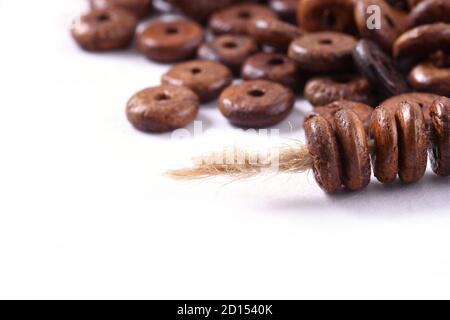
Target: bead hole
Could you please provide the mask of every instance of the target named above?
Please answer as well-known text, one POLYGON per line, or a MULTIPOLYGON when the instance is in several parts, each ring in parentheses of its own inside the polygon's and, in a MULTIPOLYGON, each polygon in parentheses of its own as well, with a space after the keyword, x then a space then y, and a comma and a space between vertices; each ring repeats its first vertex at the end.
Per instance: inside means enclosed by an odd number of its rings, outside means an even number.
POLYGON ((168 94, 164 93, 160 93, 156 95, 155 98, 156 101, 162 101, 169 100, 170 98, 168 94))
POLYGON ((223 47, 229 49, 233 49, 237 47, 237 44, 234 42, 225 42, 223 45, 223 47))
POLYGON ((165 31, 167 35, 168 34, 171 35, 178 34, 179 31, 178 28, 174 27, 167 27, 165 31))
POLYGON ((191 68, 191 73, 194 75, 196 75, 202 72, 203 71, 199 68, 193 68, 192 70, 191 68))
POLYGON ((253 89, 249 91, 248 94, 249 95, 253 97, 261 97, 265 95, 265 92, 263 90, 259 89, 253 89))
POLYGON ((319 40, 319 43, 323 45, 330 45, 334 42, 332 40, 328 39, 321 39, 323 40, 319 40))
POLYGON ((248 11, 241 11, 238 13, 238 17, 241 19, 247 19, 251 18, 251 13, 248 11))
POLYGON ((284 60, 280 58, 273 58, 267 62, 269 63, 267 64, 274 66, 280 65, 284 64, 284 60))
POLYGON ((109 15, 105 13, 106 14, 101 14, 96 17, 96 20, 99 22, 105 22, 110 20, 110 16, 109 15))

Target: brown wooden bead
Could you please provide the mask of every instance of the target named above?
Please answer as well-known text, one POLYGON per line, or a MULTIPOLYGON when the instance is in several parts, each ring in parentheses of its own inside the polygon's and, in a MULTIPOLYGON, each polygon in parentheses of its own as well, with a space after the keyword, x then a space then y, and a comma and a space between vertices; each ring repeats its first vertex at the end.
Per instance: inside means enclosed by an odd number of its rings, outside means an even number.
POLYGON ((336 134, 339 147, 341 151, 343 167, 343 176, 342 180, 345 187, 350 190, 355 191, 365 188, 370 182, 371 174, 371 168, 369 150, 366 131, 365 132, 364 126, 359 117, 352 111, 348 109, 342 109, 336 112, 334 119, 336 134))
POLYGON ((441 23, 432 24, 419 26, 404 33, 396 40, 393 48, 394 56, 398 58, 401 57, 419 57, 428 55, 440 50, 450 50, 450 24, 441 23))
POLYGON ((406 30, 408 22, 407 18, 407 14, 390 6, 383 0, 362 0, 356 1, 355 8, 355 16, 356 22, 359 32, 363 38, 369 39, 380 45, 385 51, 390 52, 397 37, 406 30), (381 19, 381 24, 380 28, 375 27, 373 28, 368 28, 368 23, 371 22, 372 16, 375 13, 367 9, 371 6, 375 6, 373 5, 380 7, 381 19))
POLYGON ((450 55, 444 55, 441 51, 427 61, 416 66, 410 71, 408 79, 411 86, 416 90, 433 93, 446 96, 450 96, 450 55))
POLYGON ((289 58, 284 55, 275 53, 258 53, 248 58, 243 65, 241 74, 243 79, 248 80, 268 80, 282 84, 295 90, 300 84, 300 78, 299 80, 297 65, 289 58))
POLYGON ((198 98, 194 92, 187 88, 181 86, 163 85, 159 87, 148 88, 138 92, 128 101, 126 110, 128 118, 132 125, 139 130, 146 132, 152 132, 159 133, 171 131, 185 126, 194 120, 198 112, 199 102, 198 98))
POLYGON ((341 188, 342 182, 342 168, 339 149, 337 143, 335 134, 333 129, 327 120, 319 115, 313 114, 306 117, 304 125, 305 133, 308 144, 309 152, 312 158, 314 175, 317 182, 324 191, 331 193, 337 192, 341 188))
POLYGON ((162 77, 162 83, 164 84, 179 85, 187 87, 196 93, 200 100, 200 102, 207 102, 218 97, 222 91, 232 83, 233 76, 229 68, 222 64, 217 62, 204 60, 195 60, 189 62, 181 63, 174 66, 166 73, 162 77))
POLYGON ((197 54, 200 59, 218 61, 228 66, 234 73, 239 74, 243 63, 250 56, 258 51, 258 47, 255 41, 251 37, 240 35, 224 35, 216 38, 210 42, 203 44, 199 49, 197 54))
POLYGON ((395 114, 397 125, 399 140, 399 176, 402 182, 407 183, 412 183, 421 179, 425 174, 427 163, 427 132, 423 114, 421 107, 417 103, 407 102, 403 102, 398 108, 395 114))
POLYGON ((180 61, 192 58, 195 54, 198 48, 203 41, 204 33, 201 27, 196 23, 192 21, 181 19, 168 21, 164 20, 160 20, 150 23, 148 27, 139 34, 136 42, 136 46, 139 51, 145 55, 148 59, 159 62, 167 63, 180 61))
POLYGON ((412 26, 416 26, 426 24, 430 24, 440 22, 450 23, 450 1, 446 0, 424 0, 419 3, 412 10, 409 16, 410 22, 412 26))
POLYGON ((364 103, 370 105, 373 103, 370 84, 367 78, 357 75, 337 75, 335 76, 313 77, 306 84, 304 91, 304 97, 314 106, 322 106, 338 100, 346 100, 364 103))
POLYGON ((210 15, 219 10, 235 3, 238 0, 169 0, 185 14, 194 19, 200 22, 206 22, 210 15))
POLYGON ((362 122, 367 132, 369 131, 370 120, 373 110, 373 108, 365 104, 357 102, 343 100, 339 100, 328 104, 323 106, 315 107, 313 112, 320 115, 329 121, 334 128, 334 120, 335 114, 339 111, 343 109, 349 110, 355 113, 359 118, 362 122))
POLYGON ((356 38, 345 34, 333 32, 318 32, 314 33, 306 34, 292 42, 289 48, 289 57, 296 61, 301 69, 313 72, 337 72, 347 70, 353 66, 352 57, 352 52, 356 44, 356 38))
POLYGON ((382 102, 381 106, 394 112, 396 111, 403 102, 409 102, 414 104, 418 104, 422 108, 425 121, 428 126, 431 122, 430 113, 429 111, 434 101, 439 98, 439 96, 431 93, 425 93, 415 92, 413 93, 408 93, 394 96, 382 102))
POLYGON ((353 11, 353 4, 352 0, 303 0, 299 3, 298 10, 298 21, 301 27, 307 31, 311 32, 322 31, 330 31, 354 33, 355 29, 355 25, 353 11))
POLYGON ((277 14, 282 20, 287 21, 292 23, 296 23, 297 19, 297 9, 298 5, 301 0, 270 0, 269 3, 270 8, 277 13, 277 14))
POLYGON ((137 26, 137 19, 130 13, 121 9, 113 8, 108 9, 94 10, 79 17, 74 23, 71 28, 71 34, 80 47, 89 51, 103 51, 119 49, 129 46, 133 38, 135 30, 137 26))
POLYGON ((292 41, 297 38, 302 34, 301 30, 296 26, 279 20, 274 18, 258 18, 252 20, 249 25, 248 31, 250 36, 256 41, 261 44, 268 45, 281 50, 286 50, 289 46, 292 41))
POLYGON ((90 4, 92 9, 100 9, 119 8, 127 11, 135 15, 136 17, 141 18, 145 17, 149 15, 152 9, 152 0, 90 0, 90 4))
POLYGON ((374 151, 372 155, 372 164, 375 177, 382 183, 391 183, 395 181, 398 174, 398 137, 396 121, 394 113, 382 107, 378 107, 372 114, 370 126, 370 137, 374 142, 374 151))
POLYGON ((286 118, 294 107, 295 97, 291 90, 279 84, 273 82, 260 80, 254 81, 246 81, 229 87, 223 91, 219 99, 219 108, 223 115, 233 124, 240 127, 253 128, 265 127, 277 124, 286 118))
POLYGON ((450 175, 450 99, 445 97, 441 97, 433 103, 430 112, 432 123, 432 132, 433 142, 430 147, 429 152, 432 168, 437 175, 445 177, 450 175))
POLYGON ((373 89, 382 97, 388 97, 394 95, 398 95, 410 91, 407 83, 394 60, 381 49, 379 45, 367 39, 359 40, 353 52, 353 59, 361 74, 365 76, 371 83, 373 89))
POLYGON ((256 4, 237 4, 221 10, 212 15, 209 22, 209 27, 215 34, 247 34, 249 23, 251 19, 267 17, 270 18, 277 18, 276 14, 271 10, 268 7, 256 4))

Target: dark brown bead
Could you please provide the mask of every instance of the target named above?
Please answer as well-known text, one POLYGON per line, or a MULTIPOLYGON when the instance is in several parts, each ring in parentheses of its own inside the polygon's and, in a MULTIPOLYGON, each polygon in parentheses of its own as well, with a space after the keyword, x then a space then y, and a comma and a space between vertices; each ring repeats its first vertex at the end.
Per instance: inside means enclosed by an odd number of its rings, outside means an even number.
POLYGON ((402 182, 407 183, 412 183, 421 179, 425 174, 427 163, 427 133, 423 114, 421 108, 417 103, 403 102, 398 108, 395 114, 396 118, 399 140, 399 176, 402 182))
POLYGON ((353 65, 352 58, 352 52, 356 44, 356 39, 349 35, 333 32, 318 32, 314 33, 306 34, 292 42, 289 48, 289 57, 296 61, 301 69, 313 72, 336 72, 348 70, 353 65))
POLYGON ((111 8, 110 9, 94 10, 78 18, 73 24, 71 28, 71 34, 80 47, 89 51, 103 51, 119 49, 129 46, 133 38, 135 30, 137 26, 137 19, 130 13, 121 9, 111 8))
POLYGON ((313 162, 313 170, 315 178, 320 187, 325 191, 331 193, 337 192, 341 187, 342 183, 341 179, 342 175, 342 168, 339 149, 337 143, 334 131, 328 121, 319 115, 312 114, 306 117, 304 125, 305 133, 308 144, 308 148, 313 162))
POLYGON ((372 155, 372 164, 375 177, 382 183, 391 183, 395 181, 398 174, 398 137, 396 121, 394 113, 382 107, 378 107, 372 114, 370 126, 370 137, 374 142, 374 151, 372 155))
POLYGON ((427 61, 418 65, 411 70, 408 78, 410 84, 415 90, 433 93, 446 96, 450 96, 450 55, 444 55, 441 51, 427 61))
POLYGON ((301 30, 296 26, 273 18, 258 18, 252 20, 249 25, 248 29, 249 35, 259 43, 264 45, 268 45, 281 50, 285 51, 289 46, 292 41, 297 38, 302 34, 301 30))
POLYGON ((440 22, 450 23, 450 1, 446 0, 424 0, 414 7, 411 12, 409 18, 412 26, 416 26, 426 24, 430 24, 440 22))
POLYGON ((159 87, 148 88, 138 92, 128 101, 126 110, 128 119, 134 127, 141 131, 158 133, 171 131, 185 126, 193 121, 198 113, 199 101, 195 93, 189 89, 181 86, 164 85, 159 87))
POLYGON ((183 13, 200 22, 206 22, 211 14, 238 1, 236 0, 170 0, 176 7, 180 9, 183 13))
POLYGON ((418 104, 422 109, 426 124, 430 125, 431 121, 430 117, 430 113, 429 111, 434 101, 440 97, 434 94, 428 93, 423 93, 415 92, 411 93, 403 94, 389 98, 381 103, 381 106, 391 111, 395 112, 403 102, 409 102, 414 104, 418 104))
POLYGON ((361 74, 368 78, 371 83, 373 89, 383 97, 388 97, 394 95, 398 95, 405 92, 410 91, 407 83, 394 60, 389 56, 375 43, 369 40, 363 39, 358 42, 358 43, 353 53, 353 59, 361 74))
POLYGON ((353 4, 352 0, 303 0, 299 3, 298 10, 298 21, 300 25, 304 30, 312 32, 321 31, 330 31, 354 33, 355 29, 355 25, 353 11, 353 4))
POLYGON ((441 97, 434 102, 430 110, 430 114, 432 121, 432 132, 433 140, 432 146, 430 146, 429 153, 433 171, 438 175, 443 177, 450 176, 450 99, 445 97, 441 97))
POLYGON ((300 86, 300 82, 298 70, 296 64, 290 59, 284 55, 275 53, 259 53, 250 57, 249 57, 243 65, 241 74, 243 79, 248 80, 268 80, 282 84, 295 90, 296 88, 300 86))
POLYGON ((369 105, 373 104, 373 99, 371 93, 371 89, 369 81, 364 77, 357 75, 335 75, 337 76, 321 77, 315 77, 310 79, 306 84, 304 91, 304 97, 314 106, 322 106, 338 100, 346 100, 364 103, 369 105))
POLYGON ((177 20, 160 20, 153 22, 139 34, 136 42, 136 46, 139 51, 145 55, 148 59, 159 62, 167 63, 180 61, 192 58, 195 54, 198 48, 203 41, 204 33, 201 27, 196 22, 182 19, 177 20))
POLYGON ((247 128, 255 128, 266 127, 277 124, 286 118, 294 107, 295 97, 291 90, 279 84, 273 82, 261 80, 255 81, 245 81, 239 84, 228 87, 221 95, 219 99, 219 106, 222 113, 231 123, 237 126, 247 128))
POLYGON ((300 0, 270 0, 269 3, 270 8, 277 13, 277 14, 282 20, 287 21, 292 23, 296 23, 297 19, 297 8, 300 0))
POLYGON ((395 57, 419 57, 428 55, 440 50, 450 50, 450 24, 442 23, 434 23, 436 24, 424 25, 412 29, 402 34, 395 42, 393 50, 395 57))
POLYGON ((329 121, 329 122, 334 128, 334 120, 335 114, 339 111, 343 109, 349 110, 355 113, 359 118, 362 122, 367 132, 369 131, 370 120, 373 110, 373 108, 365 104, 361 103, 343 100, 339 100, 326 105, 317 107, 314 108, 313 112, 320 115, 329 121))
POLYGON ((239 74, 242 65, 247 58, 258 51, 258 47, 255 41, 251 37, 240 35, 224 35, 216 38, 210 42, 203 44, 198 51, 198 58, 205 60, 211 60, 220 62, 228 66, 234 73, 239 74))
POLYGON ((189 88, 197 94, 201 102, 207 102, 218 97, 222 91, 232 83, 233 76, 229 68, 224 65, 217 62, 204 60, 196 60, 178 64, 171 68, 167 73, 162 76, 162 84, 179 85, 184 86, 189 88))
POLYGON ((342 180, 345 187, 350 190, 355 191, 365 188, 370 182, 371 174, 371 168, 368 141, 364 126, 359 117, 352 111, 348 109, 340 109, 334 116, 335 127, 338 144, 341 151, 343 167, 343 176, 342 180))
POLYGON ((136 17, 141 18, 145 17, 149 15, 152 9, 152 0, 90 0, 91 8, 96 9, 100 9, 119 8, 127 11, 135 15, 136 17))
POLYGON ((209 22, 209 27, 215 34, 247 34, 249 24, 252 19, 266 17, 273 18, 277 18, 276 14, 268 8, 268 7, 256 4, 239 4, 221 10, 212 15, 209 22))
POLYGON ((390 52, 397 37, 406 30, 408 21, 407 18, 407 14, 390 6, 383 0, 362 0, 356 1, 355 8, 355 17, 358 30, 362 37, 372 40, 381 46, 385 51, 390 52), (373 11, 369 10, 369 6, 379 6, 381 17, 380 23, 381 22, 380 28, 375 27, 371 28, 368 28, 368 23, 372 22, 374 18, 377 18, 373 11))

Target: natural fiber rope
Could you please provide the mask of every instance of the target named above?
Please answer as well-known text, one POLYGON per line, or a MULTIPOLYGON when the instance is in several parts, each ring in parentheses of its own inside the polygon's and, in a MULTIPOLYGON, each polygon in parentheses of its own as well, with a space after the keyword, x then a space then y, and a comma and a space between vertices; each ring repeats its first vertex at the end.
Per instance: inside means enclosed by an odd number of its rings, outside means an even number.
POLYGON ((312 168, 312 160, 307 146, 296 140, 286 145, 283 145, 277 148, 275 154, 273 153, 262 155, 261 153, 235 147, 226 147, 223 151, 209 154, 194 159, 195 166, 168 171, 167 175, 174 179, 183 180, 202 179, 217 176, 228 176, 236 178, 248 178, 266 172, 304 172, 312 168), (274 163, 277 163, 275 168, 274 163))
MULTIPOLYGON (((227 176, 233 178, 249 178, 265 172, 270 173, 301 173, 312 169, 312 159, 307 146, 296 139, 293 141, 278 147, 276 155, 261 155, 261 153, 235 147, 228 147, 219 152, 208 154, 194 159, 194 166, 190 167, 167 171, 167 175, 173 179, 182 180, 204 179, 217 176, 227 176), (273 167, 274 161, 279 165, 273 167)), ((369 139, 368 144, 370 153, 374 153, 374 141, 369 139)))

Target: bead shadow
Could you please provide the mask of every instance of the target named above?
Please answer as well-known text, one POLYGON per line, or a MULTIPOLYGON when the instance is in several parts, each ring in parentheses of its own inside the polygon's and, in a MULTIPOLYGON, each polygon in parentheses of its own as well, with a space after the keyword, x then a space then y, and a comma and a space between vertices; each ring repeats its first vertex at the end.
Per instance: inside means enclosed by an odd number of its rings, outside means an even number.
MULTIPOLYGON (((362 216, 389 216, 394 217, 399 215, 406 216, 417 213, 424 214, 433 214, 433 209, 444 208, 450 207, 450 198, 448 190, 450 186, 450 177, 444 178, 437 177, 429 171, 424 178, 417 183, 408 185, 398 182, 391 185, 384 185, 372 179, 372 183, 364 190, 356 192, 343 191, 339 193, 311 199, 309 196, 302 196, 301 190, 297 198, 280 199, 272 200, 263 204, 265 207, 269 207, 281 213, 298 214, 317 214, 318 209, 325 207, 334 207, 337 211, 341 211, 347 214, 362 216)), ((338 214, 343 214, 332 211, 327 211, 329 215, 338 214)))

